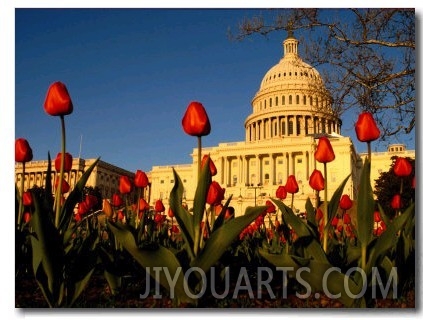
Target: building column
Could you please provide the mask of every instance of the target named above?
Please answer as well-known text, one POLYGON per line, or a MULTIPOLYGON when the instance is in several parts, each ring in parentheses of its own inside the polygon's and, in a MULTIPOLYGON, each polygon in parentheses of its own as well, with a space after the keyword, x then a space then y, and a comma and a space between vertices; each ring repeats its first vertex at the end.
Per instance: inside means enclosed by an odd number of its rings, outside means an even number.
POLYGON ((296 136, 297 136, 297 126, 298 118, 295 114, 293 117, 293 135, 296 136))
POLYGON ((309 165, 309 152, 307 151, 305 151, 305 178, 308 182, 310 174, 309 169, 310 168, 309 165))
POLYGON ((271 160, 270 164, 271 164, 270 181, 271 185, 276 185, 276 155, 274 154, 270 154, 271 160))
POLYGON ((295 153, 291 153, 291 157, 290 161, 291 161, 290 165, 290 169, 291 175, 295 175, 295 153))
POLYGON ((261 167, 261 159, 260 155, 256 155, 257 163, 256 173, 256 177, 257 179, 256 184, 261 183, 262 183, 261 170, 262 172, 261 167))
POLYGON ((286 180, 287 178, 290 174, 289 168, 290 164, 290 157, 289 155, 291 154, 287 153, 286 154, 286 175, 285 173, 286 180))

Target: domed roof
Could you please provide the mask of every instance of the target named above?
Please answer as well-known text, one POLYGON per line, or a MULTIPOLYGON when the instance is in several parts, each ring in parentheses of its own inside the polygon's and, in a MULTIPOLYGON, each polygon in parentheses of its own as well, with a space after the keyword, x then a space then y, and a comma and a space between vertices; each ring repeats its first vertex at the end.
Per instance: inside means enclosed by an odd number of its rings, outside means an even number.
POLYGON ((321 90, 325 88, 323 81, 318 71, 310 65, 304 62, 298 55, 298 40, 291 35, 289 35, 287 39, 283 42, 284 48, 284 55, 278 64, 269 69, 263 78, 260 87, 259 92, 268 90, 274 87, 281 88, 281 87, 288 88, 287 84, 293 84, 297 86, 299 85, 305 89, 308 87, 308 89, 321 90))

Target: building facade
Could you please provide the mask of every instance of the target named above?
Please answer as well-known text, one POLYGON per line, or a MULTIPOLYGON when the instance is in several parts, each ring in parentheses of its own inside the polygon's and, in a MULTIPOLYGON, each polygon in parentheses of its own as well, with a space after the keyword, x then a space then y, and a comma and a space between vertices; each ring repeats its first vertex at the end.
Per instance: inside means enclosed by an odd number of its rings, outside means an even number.
MULTIPOLYGON (((97 187, 101 193, 103 198, 110 199, 114 193, 119 193, 119 180, 121 175, 125 175, 133 179, 134 173, 100 160, 97 165, 96 165, 87 181, 86 186, 97 187)), ((44 187, 46 181, 48 162, 47 160, 43 160, 39 161, 33 161, 25 163, 24 191, 25 191, 35 186, 44 187)), ((69 173, 64 173, 64 178, 69 184, 72 190, 83 174, 97 159, 85 159, 78 158, 73 159, 72 168, 69 173)), ((22 163, 15 163, 15 183, 20 192, 22 175, 22 163)), ((51 176, 52 184, 53 186, 58 174, 54 169, 54 162, 53 160, 51 176)))

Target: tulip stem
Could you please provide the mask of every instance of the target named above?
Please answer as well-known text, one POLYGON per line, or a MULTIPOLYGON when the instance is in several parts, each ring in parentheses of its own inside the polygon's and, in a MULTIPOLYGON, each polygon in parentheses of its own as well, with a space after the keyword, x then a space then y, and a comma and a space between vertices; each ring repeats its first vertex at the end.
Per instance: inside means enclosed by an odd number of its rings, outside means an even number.
POLYGON ((324 217, 323 215, 324 221, 324 228, 323 233, 324 231, 323 238, 323 249, 325 253, 327 252, 328 232, 328 226, 327 228, 328 220, 328 212, 327 199, 328 195, 327 186, 327 163, 323 163, 324 165, 324 217))
POLYGON ((202 147, 202 143, 201 136, 199 136, 197 137, 198 145, 198 173, 197 180, 198 182, 200 178, 201 168, 201 161, 202 147))
POLYGON ((61 139, 61 153, 60 170, 60 174, 58 183, 58 187, 56 191, 55 204, 55 225, 57 229, 59 225, 60 216, 61 212, 61 204, 62 184, 63 180, 64 164, 65 160, 66 140, 65 123, 64 119, 64 115, 60 115, 61 125, 61 134, 62 132, 61 139))
POLYGON ((369 141, 368 140, 367 144, 368 158, 370 164, 371 162, 371 142, 369 141))
POLYGON ((25 171, 25 162, 22 162, 22 171, 21 184, 20 191, 19 204, 19 208, 17 220, 17 225, 19 229, 23 212, 23 199, 24 189, 25 171))

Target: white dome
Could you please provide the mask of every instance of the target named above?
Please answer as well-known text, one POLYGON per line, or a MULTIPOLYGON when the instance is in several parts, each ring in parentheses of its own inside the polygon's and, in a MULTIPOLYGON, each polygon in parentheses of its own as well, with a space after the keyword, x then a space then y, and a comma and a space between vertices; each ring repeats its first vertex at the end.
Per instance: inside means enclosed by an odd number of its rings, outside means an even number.
POLYGON ((246 134, 246 141, 253 141, 273 139, 278 137, 289 136, 294 137, 330 133, 340 133, 340 121, 332 110, 332 99, 318 71, 300 58, 298 54, 298 40, 290 34, 283 43, 284 55, 279 62, 268 70, 262 80, 258 91, 252 100, 253 112, 247 118, 245 122, 246 134))

